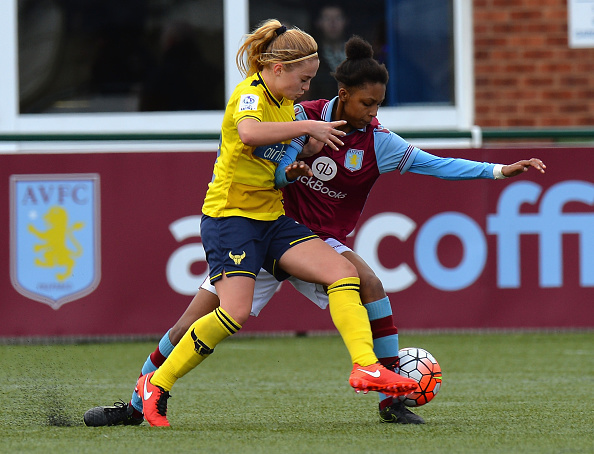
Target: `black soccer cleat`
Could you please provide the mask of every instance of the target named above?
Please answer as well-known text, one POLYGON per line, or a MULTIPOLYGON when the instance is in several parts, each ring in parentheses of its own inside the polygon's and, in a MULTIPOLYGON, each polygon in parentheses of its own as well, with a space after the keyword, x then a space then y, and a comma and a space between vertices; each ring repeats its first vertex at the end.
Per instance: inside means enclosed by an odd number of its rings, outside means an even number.
POLYGON ((424 419, 418 415, 415 414, 406 407, 404 403, 395 399, 393 404, 379 411, 380 422, 383 423, 412 424, 425 424, 424 419))
POLYGON ((87 426, 95 427, 121 425, 138 425, 143 422, 144 418, 138 418, 133 416, 134 408, 130 405, 122 401, 114 402, 114 406, 100 406, 89 409, 84 415, 84 421, 87 426))

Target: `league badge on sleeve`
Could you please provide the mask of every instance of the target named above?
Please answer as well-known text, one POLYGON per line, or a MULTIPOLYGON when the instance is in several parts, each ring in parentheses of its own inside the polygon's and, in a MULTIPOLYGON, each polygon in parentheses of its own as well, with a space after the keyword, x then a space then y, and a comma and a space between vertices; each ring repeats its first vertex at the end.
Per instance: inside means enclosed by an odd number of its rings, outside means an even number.
POLYGON ((238 110, 240 111, 252 111, 257 110, 259 99, 257 95, 250 94, 240 95, 240 98, 238 110))
POLYGON ((63 174, 59 175, 12 175, 10 181, 11 223, 11 279, 14 289, 28 298, 47 304, 56 310, 65 303, 78 299, 94 291, 100 280, 100 207, 99 174, 63 174))

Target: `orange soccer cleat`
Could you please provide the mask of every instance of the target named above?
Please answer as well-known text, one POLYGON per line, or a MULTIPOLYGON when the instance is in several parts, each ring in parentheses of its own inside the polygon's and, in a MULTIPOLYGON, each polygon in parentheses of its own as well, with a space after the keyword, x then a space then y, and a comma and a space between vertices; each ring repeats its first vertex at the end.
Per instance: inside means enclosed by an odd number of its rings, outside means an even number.
POLYGON ((394 372, 387 369, 379 363, 377 363, 367 366, 361 366, 355 363, 349 379, 349 384, 358 392, 377 391, 389 396, 397 397, 397 396, 410 394, 418 389, 418 384, 416 380, 402 376, 394 372))
POLYGON ((154 372, 151 373, 141 376, 137 383, 137 391, 143 402, 143 407, 144 417, 151 426, 169 427, 170 425, 166 417, 167 409, 167 400, 170 396, 169 392, 158 386, 153 385, 149 380, 153 376, 154 372))

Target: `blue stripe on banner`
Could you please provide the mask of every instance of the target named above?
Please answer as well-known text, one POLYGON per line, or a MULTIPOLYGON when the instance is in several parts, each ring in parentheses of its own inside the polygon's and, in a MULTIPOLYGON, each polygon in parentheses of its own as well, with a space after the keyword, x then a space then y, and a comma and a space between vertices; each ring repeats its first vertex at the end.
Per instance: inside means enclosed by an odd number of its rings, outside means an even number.
POLYGON ((374 352, 379 359, 389 357, 397 357, 399 345, 398 340, 398 334, 393 334, 395 335, 391 335, 379 338, 373 340, 374 346, 374 352))
POLYGON ((390 302, 387 296, 381 299, 364 305, 368 312, 368 316, 370 321, 377 320, 382 318, 387 317, 392 315, 392 310, 390 302))

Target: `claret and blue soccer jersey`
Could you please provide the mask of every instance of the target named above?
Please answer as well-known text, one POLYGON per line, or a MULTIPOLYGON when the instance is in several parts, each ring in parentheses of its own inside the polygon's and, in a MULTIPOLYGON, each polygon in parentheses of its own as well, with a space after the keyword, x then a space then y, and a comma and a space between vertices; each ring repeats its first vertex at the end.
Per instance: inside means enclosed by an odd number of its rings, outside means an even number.
MULTIPOLYGON (((341 139, 344 143, 337 152, 326 146, 317 154, 304 160, 312 170, 314 177, 300 176, 294 184, 288 184, 284 168, 295 160, 305 143, 306 137, 293 139, 276 172, 276 187, 284 187, 286 214, 299 222, 303 222, 323 239, 334 238, 344 244, 348 234, 355 228, 371 189, 380 175, 391 171, 410 172, 454 180, 484 178, 493 179, 494 164, 434 156, 413 146, 396 134, 386 129, 374 118, 367 127, 352 131, 341 139)), ((333 108, 338 99, 307 101, 295 106, 296 120, 306 119, 331 121, 333 108)))

